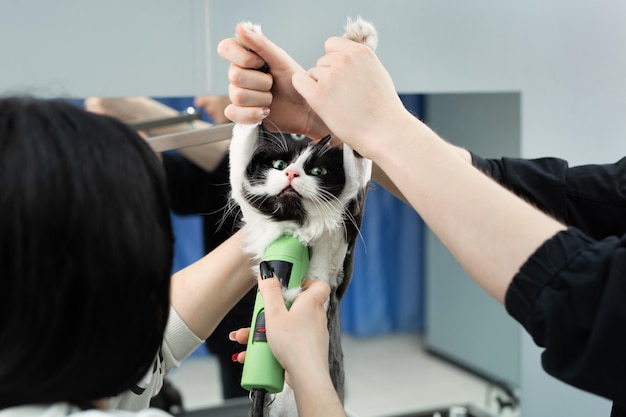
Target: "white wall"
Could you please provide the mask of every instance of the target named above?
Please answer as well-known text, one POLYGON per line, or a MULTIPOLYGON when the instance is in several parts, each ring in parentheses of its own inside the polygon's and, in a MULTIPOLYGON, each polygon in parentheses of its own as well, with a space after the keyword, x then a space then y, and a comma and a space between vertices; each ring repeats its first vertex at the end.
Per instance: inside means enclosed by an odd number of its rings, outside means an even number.
MULTIPOLYGON (((424 342, 427 349, 491 380, 504 383, 514 388, 520 387, 520 335, 519 324, 505 312, 504 307, 492 298, 471 279, 432 231, 427 226, 425 237, 425 326, 424 342)), ((441 136, 452 143, 472 150, 485 158, 498 157, 502 155, 519 156, 520 142, 520 95, 516 93, 446 93, 425 95, 425 121, 441 136)))
MULTIPOLYGON (((214 53, 218 40, 233 34, 236 21, 252 20, 263 25, 265 33, 308 67, 323 53, 322 42, 326 37, 340 33, 346 17, 360 15, 375 22, 380 32, 379 56, 389 69, 400 92, 520 92, 522 100, 521 156, 559 155, 574 163, 610 162, 626 152, 626 79, 625 26, 626 3, 621 0, 528 0, 521 2, 494 0, 454 1, 450 0, 337 1, 247 0, 131 0, 68 0, 15 2, 0 1, 0 48, 2 55, 0 90, 31 85, 63 95, 184 95, 226 92, 226 66, 214 53), (203 34, 204 6, 208 6, 208 35, 203 34), (209 57, 203 56, 205 40, 209 57), (211 84, 203 79, 208 71, 211 84), (117 34, 109 39, 106 30, 117 34)), ((577 392, 544 375, 539 366, 539 353, 528 338, 523 336, 521 357, 523 414, 529 417, 607 415, 608 403, 577 392), (587 407, 603 410, 587 414, 587 407)))
POLYGON ((78 98, 92 95, 107 96, 140 95, 181 96, 208 89, 206 24, 204 0, 87 0, 32 0, 20 1, 0 0, 0 94, 21 93, 43 96, 78 98))

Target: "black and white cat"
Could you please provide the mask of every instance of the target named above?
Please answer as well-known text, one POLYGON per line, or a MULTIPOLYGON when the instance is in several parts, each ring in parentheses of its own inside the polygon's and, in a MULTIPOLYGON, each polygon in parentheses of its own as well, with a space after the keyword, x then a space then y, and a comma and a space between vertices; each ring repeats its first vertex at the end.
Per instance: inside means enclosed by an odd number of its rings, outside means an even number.
MULTIPOLYGON (((340 148, 330 145, 330 136, 317 142, 301 136, 270 132, 262 125, 237 124, 234 128, 230 148, 230 170, 231 198, 240 209, 247 230, 246 249, 259 263, 267 246, 282 235, 292 235, 311 249, 310 265, 305 278, 325 281, 331 285, 331 293, 327 308, 328 324, 330 338, 329 361, 332 380, 339 395, 343 401, 344 388, 343 354, 340 341, 339 304, 351 278, 355 246, 364 209, 364 205, 371 174, 371 161, 360 156, 345 144, 340 148)), ((366 44, 375 49, 378 35, 373 25, 360 19, 347 21, 345 37, 366 44)), ((293 394, 287 384, 284 390, 276 395, 268 409, 270 416, 297 416, 293 394)), ((300 289, 285 291, 285 300, 293 301, 300 289)), ((260 32, 259 26, 248 24, 250 30, 260 32)))

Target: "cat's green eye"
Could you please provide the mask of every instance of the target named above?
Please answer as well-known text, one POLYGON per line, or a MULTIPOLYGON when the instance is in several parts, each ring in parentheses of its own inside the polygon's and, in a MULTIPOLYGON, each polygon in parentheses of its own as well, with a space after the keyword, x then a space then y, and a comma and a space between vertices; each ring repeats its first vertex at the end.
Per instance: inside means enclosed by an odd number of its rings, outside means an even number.
POLYGON ((321 176, 327 174, 327 169, 324 167, 313 167, 309 172, 311 175, 316 176, 321 176))
POLYGON ((272 162, 272 166, 273 168, 278 170, 282 170, 286 169, 288 165, 287 162, 286 162, 282 160, 275 160, 273 161, 272 162))

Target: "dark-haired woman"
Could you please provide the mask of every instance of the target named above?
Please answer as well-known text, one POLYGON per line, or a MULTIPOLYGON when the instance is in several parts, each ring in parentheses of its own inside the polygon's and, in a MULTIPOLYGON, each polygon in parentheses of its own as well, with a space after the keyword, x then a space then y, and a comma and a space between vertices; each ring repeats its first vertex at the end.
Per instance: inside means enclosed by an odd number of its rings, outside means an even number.
MULTIPOLYGON (((111 118, 87 112, 66 102, 13 97, 0 100, 0 416, 65 416, 96 408, 116 416, 115 409, 138 410, 147 407, 151 396, 157 393, 166 374, 204 341, 234 304, 256 284, 246 257, 240 250, 241 231, 196 263, 170 277, 173 244, 168 199, 162 165, 143 139, 121 122, 111 118)), ((163 412, 149 409, 148 414, 163 412)))

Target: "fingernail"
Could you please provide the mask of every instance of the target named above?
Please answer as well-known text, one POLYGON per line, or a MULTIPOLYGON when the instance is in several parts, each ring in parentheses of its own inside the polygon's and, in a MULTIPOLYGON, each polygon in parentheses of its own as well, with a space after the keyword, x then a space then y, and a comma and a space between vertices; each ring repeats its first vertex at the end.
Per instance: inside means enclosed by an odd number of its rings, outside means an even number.
POLYGON ((266 118, 269 115, 270 111, 269 107, 265 107, 260 110, 261 116, 262 118, 266 118))
POLYGON ((238 359, 239 353, 236 353, 232 355, 231 358, 233 362, 238 362, 238 359))
POLYGON ((236 336, 237 332, 235 331, 231 331, 233 332, 230 332, 228 336, 229 340, 234 341, 236 341, 236 336))
POLYGON ((273 277, 274 275, 273 271, 271 267, 268 262, 264 261, 262 261, 259 266, 262 279, 267 279, 273 277))

